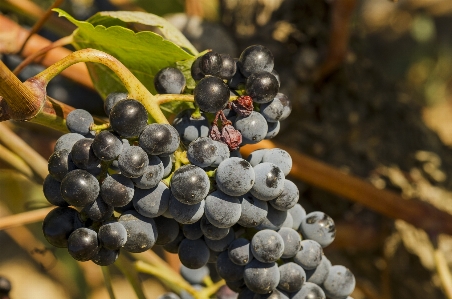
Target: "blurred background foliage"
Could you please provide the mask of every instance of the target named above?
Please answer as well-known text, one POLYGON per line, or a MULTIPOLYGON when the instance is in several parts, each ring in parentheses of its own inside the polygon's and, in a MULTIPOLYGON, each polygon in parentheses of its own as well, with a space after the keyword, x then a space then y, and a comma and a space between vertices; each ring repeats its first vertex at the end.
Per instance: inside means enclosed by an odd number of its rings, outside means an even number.
MULTIPOLYGON (((282 82, 282 91, 292 99, 294 109, 289 120, 282 124, 282 130, 275 142, 290 147, 373 184, 376 188, 392 190, 407 198, 417 198, 450 213, 452 204, 452 27, 452 0, 400 0, 396 2, 385 0, 291 0, 67 0, 60 6, 81 21, 100 10, 127 10, 146 11, 166 17, 184 33, 198 50, 211 49, 237 57, 244 48, 252 44, 263 44, 272 50, 282 82)), ((447 298, 442 289, 432 253, 432 245, 427 234, 402 221, 390 219, 355 203, 297 180, 302 195, 300 202, 307 211, 322 210, 334 218, 338 231, 337 240, 326 251, 333 264, 343 264, 350 268, 357 278, 357 288, 353 295, 355 299, 447 298)), ((11 279, 13 286, 11 298, 108 298, 99 268, 91 263, 79 263, 72 260, 64 250, 50 248, 40 233, 40 223, 0 232, 0 274, 11 279)), ((18 173, 0 159, 0 216, 17 213, 46 205, 41 186, 18 173)), ((90 89, 59 76, 48 87, 49 96, 103 117, 102 99, 90 89)), ((52 4, 53 0, 0 0, 0 13, 29 29, 41 14, 52 4)), ((11 128, 47 160, 60 133, 25 123, 8 123, 11 128)), ((39 33, 52 41, 71 33, 74 26, 53 16, 39 33)), ((113 285, 118 298, 133 298, 132 290, 118 272, 113 272, 113 285)), ((166 289, 150 276, 142 276, 148 299, 156 297, 166 289)), ((452 239, 441 234, 438 245, 445 254, 448 265, 452 266, 452 239)), ((5 50, 0 50, 1 59, 13 69, 23 58, 5 50)), ((44 68, 35 64, 26 68, 19 76, 24 81, 44 68)), ((0 49, 4 49, 9 37, 0 27, 0 49)))

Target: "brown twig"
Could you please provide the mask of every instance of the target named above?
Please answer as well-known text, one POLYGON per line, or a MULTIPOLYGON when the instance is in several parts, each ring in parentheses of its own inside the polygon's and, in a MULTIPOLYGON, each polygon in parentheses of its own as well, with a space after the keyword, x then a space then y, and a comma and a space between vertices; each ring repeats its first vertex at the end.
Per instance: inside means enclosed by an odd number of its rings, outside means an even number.
POLYGON ((54 207, 48 207, 40 209, 24 212, 0 218, 0 230, 4 230, 6 229, 24 225, 40 221, 42 221, 45 217, 54 207))
MULTIPOLYGON (((13 21, 0 14, 0 53, 16 53, 22 44, 29 32, 13 21)), ((82 63, 73 65, 62 72, 62 75, 72 80, 89 88, 94 89, 88 70, 85 64, 82 63)), ((41 49, 53 43, 52 42, 36 34, 32 36, 21 54, 24 58, 30 56, 41 49)), ((43 57, 40 62, 43 66, 48 67, 72 53, 70 50, 60 47, 48 51, 43 57)))
POLYGON ((313 75, 314 81, 318 83, 327 77, 340 66, 346 56, 350 34, 350 27, 351 19, 357 3, 357 0, 337 0, 332 2, 332 9, 330 35, 330 39, 326 58, 313 75))
MULTIPOLYGON (((452 215, 440 210, 429 204, 415 199, 408 200, 393 192, 379 189, 357 177, 342 172, 335 168, 292 149, 284 148, 291 155, 293 162, 291 176, 323 189, 332 193, 349 199, 390 218, 403 220, 411 224, 428 232, 452 234, 452 215)), ((269 141, 265 141, 254 145, 248 145, 242 148, 243 152, 245 156, 257 149, 278 147, 279 146, 269 141)))
POLYGON ((18 171, 27 177, 31 178, 35 175, 33 171, 27 163, 23 161, 20 157, 2 145, 0 143, 0 159, 5 163, 18 171))
POLYGON ((0 142, 10 149, 26 162, 40 178, 43 182, 48 174, 47 165, 47 161, 38 153, 23 140, 12 131, 6 124, 0 123, 0 142))
POLYGON ((52 13, 52 9, 58 7, 65 0, 55 0, 54 2, 37 21, 32 28, 29 33, 18 52, 19 53, 21 53, 31 36, 39 31, 47 20, 48 20, 52 13))
POLYGON ((34 61, 38 57, 43 55, 49 51, 55 48, 61 47, 70 44, 73 40, 73 39, 72 35, 70 35, 62 38, 41 49, 29 56, 24 59, 13 71, 14 74, 17 75, 27 66, 34 61))
MULTIPOLYGON (((4 0, 2 6, 6 6, 6 8, 12 10, 17 13, 22 13, 26 18, 35 20, 39 20, 46 12, 38 5, 32 1, 26 0, 4 0)), ((50 15, 49 19, 46 25, 48 28, 62 36, 67 35, 71 32, 76 29, 75 25, 66 20, 58 18, 56 15, 50 15)))

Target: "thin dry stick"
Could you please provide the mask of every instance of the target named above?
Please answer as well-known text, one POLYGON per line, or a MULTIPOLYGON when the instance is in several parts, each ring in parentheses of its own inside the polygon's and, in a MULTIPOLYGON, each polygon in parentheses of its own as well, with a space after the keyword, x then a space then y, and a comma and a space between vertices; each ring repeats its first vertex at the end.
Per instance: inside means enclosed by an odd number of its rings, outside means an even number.
MULTIPOLYGON (((73 279, 67 270, 63 263, 58 262, 51 250, 48 250, 49 244, 44 244, 40 241, 24 226, 18 226, 16 227, 12 227, 4 231, 16 243, 27 252, 34 261, 39 265, 56 281, 60 282, 69 293, 74 294, 75 297, 80 296, 80 289, 73 283, 73 279)), ((0 201, 0 219, 8 217, 11 213, 0 201)))
POLYGON ((55 1, 47 10, 38 20, 34 25, 30 31, 29 34, 23 43, 21 47, 18 52, 18 54, 22 52, 26 44, 31 36, 39 31, 51 15, 52 13, 52 9, 60 6, 60 4, 65 0, 55 0, 55 1))
MULTIPOLYGON (((0 15, 0 52, 4 53, 15 52, 21 46, 22 42, 28 34, 28 31, 13 21, 4 16, 0 15), (10 45, 10 48, 5 46, 10 45)), ((65 70, 61 74, 70 79, 89 88, 93 89, 94 87, 87 68, 85 64, 76 64, 65 70)), ((30 39, 24 49, 22 56, 25 57, 32 55, 44 47, 52 43, 51 41, 35 34, 30 39)), ((52 50, 45 55, 40 61, 43 66, 47 67, 62 59, 73 52, 65 48, 60 47, 52 50)))
POLYGON ((9 165, 24 175, 29 178, 31 178, 35 175, 33 171, 28 164, 23 161, 20 157, 2 145, 0 143, 0 159, 5 163, 9 165))
POLYGON ((23 140, 18 136, 4 123, 0 123, 0 142, 13 151, 27 163, 43 181, 48 174, 48 162, 38 153, 23 140))
POLYGON ((101 269, 103 274, 105 285, 106 288, 110 297, 110 299, 115 299, 115 297, 111 281, 111 277, 110 272, 108 266, 102 266, 101 269))
POLYGON ((71 35, 62 38, 41 49, 24 59, 13 71, 14 74, 17 75, 27 66, 40 56, 55 48, 61 47, 70 44, 73 40, 73 36, 71 35))
POLYGON ((0 218, 0 230, 3 230, 32 223, 42 221, 45 217, 54 207, 48 207, 40 209, 7 216, 0 218))
POLYGON ((443 290, 448 299, 452 299, 452 276, 449 268, 448 263, 444 255, 444 254, 439 247, 440 246, 435 246, 434 248, 434 252, 433 252, 436 269, 437 272, 440 279, 443 290))
MULTIPOLYGON (((452 215, 439 209, 425 202, 414 199, 407 200, 394 192, 378 189, 369 183, 358 177, 346 174, 335 168, 321 161, 314 159, 295 150, 284 147, 281 147, 291 154, 293 165, 290 175, 291 176, 337 195, 350 199, 390 218, 403 220, 417 227, 425 230, 429 232, 452 234, 452 215)), ((246 156, 254 150, 262 148, 271 148, 280 146, 269 141, 265 141, 254 145, 248 145, 242 148, 242 153, 246 156)))
MULTIPOLYGON (((31 18, 37 20, 43 15, 45 14, 45 11, 38 5, 32 1, 26 0, 2 0, 0 3, 4 2, 9 4, 9 8, 20 14, 21 12, 27 18, 31 18)), ((48 27, 53 31, 61 35, 67 35, 71 32, 77 27, 68 21, 61 19, 54 15, 50 15, 50 17, 47 23, 48 27)))

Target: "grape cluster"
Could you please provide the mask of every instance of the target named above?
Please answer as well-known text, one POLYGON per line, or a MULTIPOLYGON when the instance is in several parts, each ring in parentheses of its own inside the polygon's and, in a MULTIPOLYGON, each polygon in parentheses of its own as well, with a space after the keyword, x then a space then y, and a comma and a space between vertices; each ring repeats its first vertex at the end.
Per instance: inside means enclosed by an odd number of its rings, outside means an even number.
MULTIPOLYGON (((123 93, 112 93, 105 100, 105 111, 109 118, 110 128, 93 132, 93 118, 87 111, 76 109, 67 115, 67 126, 70 132, 58 139, 48 164, 49 174, 44 183, 44 193, 49 202, 57 207, 48 214, 43 223, 44 236, 54 246, 68 249, 71 256, 78 261, 92 261, 100 265, 109 265, 117 259, 120 249, 135 253, 145 251, 158 244, 170 252, 178 254, 182 264, 182 275, 194 285, 201 285, 207 274, 206 263, 213 263, 230 290, 239 293, 239 298, 319 298, 346 299, 354 289, 355 281, 353 274, 342 266, 333 266, 323 254, 323 249, 335 239, 335 228, 333 220, 322 212, 307 213, 298 203, 299 192, 295 184, 286 178, 292 167, 292 160, 287 151, 277 148, 254 151, 247 159, 243 159, 238 150, 242 145, 254 143, 277 136, 281 122, 292 112, 288 97, 279 92, 279 78, 273 68, 274 64, 272 53, 265 47, 257 45, 246 48, 237 60, 228 55, 209 52, 195 60, 191 69, 191 76, 197 82, 193 92, 195 107, 181 111, 175 118, 173 124, 148 123, 148 113, 142 104, 123 93), (186 153, 186 159, 181 158, 181 153, 186 153)), ((189 93, 183 73, 176 68, 164 68, 157 73, 154 79, 155 89, 162 94, 189 93)))

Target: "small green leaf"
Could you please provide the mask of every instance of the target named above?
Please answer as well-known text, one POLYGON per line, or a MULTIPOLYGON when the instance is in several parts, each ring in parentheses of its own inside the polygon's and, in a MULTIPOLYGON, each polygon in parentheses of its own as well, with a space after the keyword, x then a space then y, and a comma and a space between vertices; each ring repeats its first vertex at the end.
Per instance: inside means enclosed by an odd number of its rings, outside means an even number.
MULTIPOLYGON (((136 33, 129 29, 116 25, 108 27, 101 25, 95 26, 87 21, 78 21, 61 9, 55 9, 60 15, 65 17, 79 28, 74 33, 74 40, 73 45, 77 50, 87 48, 93 48, 107 53, 115 57, 123 63, 144 85, 151 93, 156 93, 153 82, 154 76, 160 69, 171 66, 175 66, 176 62, 193 58, 193 56, 174 43, 155 33, 146 31, 136 33)), ((107 68, 101 65, 88 63, 88 68, 94 84, 99 93, 105 98, 109 93, 124 90, 121 82, 114 73, 107 68)), ((107 16, 100 16, 96 22, 102 21, 111 25, 121 21, 107 16)))
POLYGON ((194 89, 196 85, 195 81, 191 75, 191 67, 194 62, 198 57, 202 56, 210 50, 206 50, 194 57, 190 58, 186 60, 176 62, 176 66, 183 74, 186 79, 186 92, 194 89))
POLYGON ((94 25, 102 25, 106 27, 117 25, 125 27, 125 23, 137 23, 149 26, 158 27, 163 37, 183 48, 187 50, 190 54, 197 55, 198 51, 194 47, 182 33, 173 25, 163 18, 153 14, 144 12, 122 11, 108 11, 104 12, 99 12, 86 21, 94 25), (116 20, 120 20, 120 22, 114 21, 116 20))

